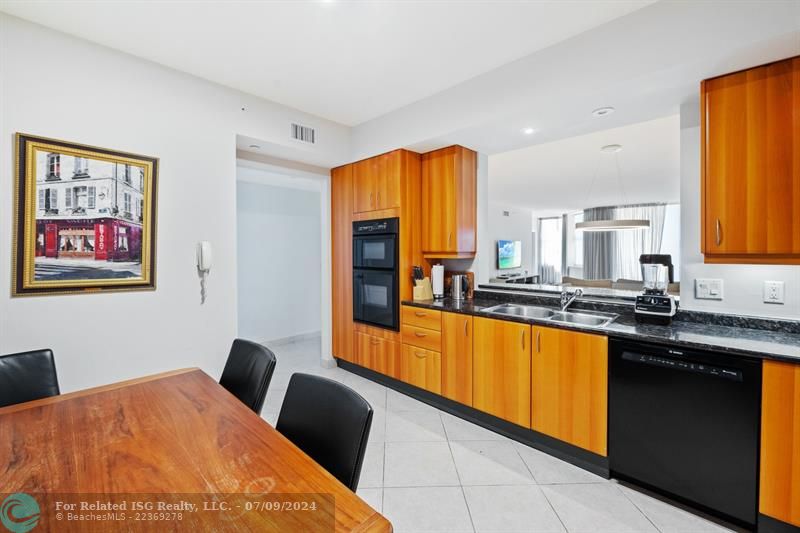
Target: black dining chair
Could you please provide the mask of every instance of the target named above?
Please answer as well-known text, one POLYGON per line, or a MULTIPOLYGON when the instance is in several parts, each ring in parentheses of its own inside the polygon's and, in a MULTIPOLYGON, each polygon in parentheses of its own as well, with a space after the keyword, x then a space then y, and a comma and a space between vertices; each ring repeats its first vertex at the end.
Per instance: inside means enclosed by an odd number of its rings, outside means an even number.
POLYGON ((329 379, 309 374, 296 373, 291 376, 275 428, 354 492, 357 488, 373 416, 373 409, 364 398, 347 386, 329 379))
POLYGON ((233 343, 225 366, 222 373, 219 383, 257 414, 261 413, 267 392, 270 383, 278 360, 273 352, 264 346, 253 342, 241 339, 235 339, 233 343))
POLYGON ((43 349, 0 356, 0 407, 34 400, 59 395, 60 393, 53 353, 50 349, 43 349))

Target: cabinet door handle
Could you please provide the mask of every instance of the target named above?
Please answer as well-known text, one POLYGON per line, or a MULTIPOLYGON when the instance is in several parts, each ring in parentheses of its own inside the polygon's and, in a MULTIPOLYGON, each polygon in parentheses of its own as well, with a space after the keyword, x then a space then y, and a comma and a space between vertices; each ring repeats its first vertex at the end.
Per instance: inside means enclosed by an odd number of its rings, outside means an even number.
POLYGON ((415 332, 415 336, 420 337, 426 337, 427 335, 428 334, 417 332, 415 332))
POLYGON ((536 338, 537 348, 537 352, 541 352, 541 332, 537 330, 536 338))
POLYGON ((525 332, 523 329, 521 332, 521 345, 523 351, 525 348, 525 332))
POLYGON ((716 221, 716 228, 715 226, 716 232, 716 245, 719 246, 721 245, 721 223, 719 218, 717 218, 716 221))
POLYGON ((373 193, 370 193, 370 197, 369 204, 371 208, 373 205, 373 193))
POLYGON ((428 316, 427 315, 427 313, 423 312, 417 312, 419 311, 415 312, 415 316, 420 317, 428 316))
POLYGON ((451 245, 452 236, 452 232, 449 232, 448 237, 448 242, 447 240, 448 245, 448 249, 451 245))
POLYGON ((465 320, 464 325, 464 332, 465 336, 468 336, 468 320, 465 320))
POLYGON ((379 191, 377 194, 377 204, 380 205, 381 201, 381 199, 380 201, 381 196, 379 191))
POLYGON ((415 351, 414 353, 416 357, 420 358, 424 358, 428 355, 423 352, 417 352, 415 351))

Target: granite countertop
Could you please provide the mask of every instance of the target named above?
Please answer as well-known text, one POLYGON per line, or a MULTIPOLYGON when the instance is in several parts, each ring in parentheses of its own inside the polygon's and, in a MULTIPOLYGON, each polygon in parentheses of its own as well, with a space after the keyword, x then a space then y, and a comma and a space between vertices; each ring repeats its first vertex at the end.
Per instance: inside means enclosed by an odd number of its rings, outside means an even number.
MULTIPOLYGON (((504 302, 494 299, 477 297, 472 300, 455 301, 448 299, 437 301, 403 301, 402 304, 413 306, 524 323, 544 325, 550 327, 605 334, 611 337, 658 343, 726 353, 742 356, 774 359, 795 362, 800 362, 800 334, 790 332, 755 329, 677 320, 666 326, 637 323, 632 314, 621 313, 616 320, 607 326, 600 328, 552 322, 547 320, 488 313, 485 309, 504 302)), ((586 311, 581 309, 570 309, 577 312, 586 311)))

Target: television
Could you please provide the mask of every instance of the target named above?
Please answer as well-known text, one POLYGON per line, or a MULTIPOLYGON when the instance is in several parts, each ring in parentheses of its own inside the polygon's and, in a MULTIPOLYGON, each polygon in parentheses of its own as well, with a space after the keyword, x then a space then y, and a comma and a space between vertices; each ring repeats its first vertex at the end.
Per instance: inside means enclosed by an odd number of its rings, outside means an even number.
POLYGON ((509 269, 520 268, 522 260, 521 251, 521 241, 497 240, 498 252, 498 269, 509 269))

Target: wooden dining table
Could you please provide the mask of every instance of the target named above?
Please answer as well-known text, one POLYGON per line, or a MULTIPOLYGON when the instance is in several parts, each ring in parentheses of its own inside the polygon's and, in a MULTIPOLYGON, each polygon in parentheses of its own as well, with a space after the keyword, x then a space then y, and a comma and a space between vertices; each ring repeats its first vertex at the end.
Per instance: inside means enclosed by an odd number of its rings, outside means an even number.
POLYGON ((0 495, 5 513, 8 501, 36 501, 40 511, 37 531, 320 531, 391 532, 391 523, 200 369, 183 369, 0 408, 0 495))

